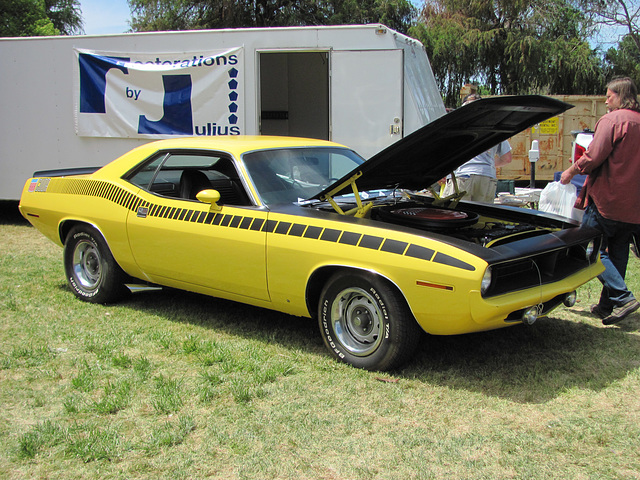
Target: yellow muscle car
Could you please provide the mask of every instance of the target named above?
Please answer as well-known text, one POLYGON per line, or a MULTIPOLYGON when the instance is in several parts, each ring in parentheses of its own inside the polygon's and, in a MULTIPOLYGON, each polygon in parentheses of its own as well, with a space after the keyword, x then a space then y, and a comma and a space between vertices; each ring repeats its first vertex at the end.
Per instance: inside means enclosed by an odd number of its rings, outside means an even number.
POLYGON ((464 191, 443 199, 432 185, 470 158, 522 130, 571 107, 546 97, 528 96, 479 100, 448 114, 408 136, 366 161, 348 148, 328 141, 277 137, 189 137, 152 142, 135 149, 103 167, 37 172, 26 182, 19 207, 23 215, 46 236, 62 247, 67 280, 76 297, 89 302, 106 303, 119 299, 137 284, 166 286, 229 299, 300 316, 317 318, 321 335, 330 353, 340 360, 365 369, 392 369, 410 358, 423 332, 439 335, 460 334, 532 322, 559 305, 575 302, 575 289, 604 270, 598 258, 600 239, 596 231, 581 227, 572 220, 532 210, 464 202, 464 191))

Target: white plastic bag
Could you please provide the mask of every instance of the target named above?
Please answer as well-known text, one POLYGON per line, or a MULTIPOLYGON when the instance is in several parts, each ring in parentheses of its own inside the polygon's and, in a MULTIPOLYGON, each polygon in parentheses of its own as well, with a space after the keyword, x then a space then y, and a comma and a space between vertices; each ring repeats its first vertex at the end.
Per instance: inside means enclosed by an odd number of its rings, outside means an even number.
POLYGON ((579 220, 581 216, 582 212, 573 208, 577 198, 577 191, 575 186, 571 183, 564 185, 559 182, 550 182, 542 191, 540 196, 539 207, 540 211, 552 213, 579 220))

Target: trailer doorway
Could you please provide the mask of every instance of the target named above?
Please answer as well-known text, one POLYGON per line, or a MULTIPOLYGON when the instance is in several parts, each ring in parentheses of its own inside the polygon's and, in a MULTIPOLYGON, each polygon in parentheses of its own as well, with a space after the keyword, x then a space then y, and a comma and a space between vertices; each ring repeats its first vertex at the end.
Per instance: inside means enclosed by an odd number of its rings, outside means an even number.
POLYGON ((329 115, 329 64, 327 51, 313 52, 264 52, 259 54, 260 90, 260 112, 259 127, 261 135, 280 135, 330 140, 329 115))

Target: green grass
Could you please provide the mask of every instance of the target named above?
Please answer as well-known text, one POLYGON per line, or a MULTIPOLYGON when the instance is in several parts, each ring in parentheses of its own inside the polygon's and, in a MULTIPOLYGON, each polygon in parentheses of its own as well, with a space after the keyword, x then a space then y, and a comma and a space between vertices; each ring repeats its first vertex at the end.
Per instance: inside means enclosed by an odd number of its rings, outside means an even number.
MULTIPOLYGON (((65 284, 61 250, 6 210, 16 207, 0 201, 0 280, 0 477, 10 479, 38 478, 297 479, 640 479, 640 314, 635 314, 619 326, 605 327, 587 311, 600 294, 597 280, 579 289, 580 302, 572 310, 561 309, 530 327, 519 326, 487 333, 450 337, 425 337, 413 361, 398 371, 385 374, 358 370, 336 362, 326 353, 315 322, 221 300, 172 290, 140 294, 115 305, 92 305, 77 300, 65 284)), ((632 257, 628 279, 633 290, 639 294, 640 261, 632 257)))

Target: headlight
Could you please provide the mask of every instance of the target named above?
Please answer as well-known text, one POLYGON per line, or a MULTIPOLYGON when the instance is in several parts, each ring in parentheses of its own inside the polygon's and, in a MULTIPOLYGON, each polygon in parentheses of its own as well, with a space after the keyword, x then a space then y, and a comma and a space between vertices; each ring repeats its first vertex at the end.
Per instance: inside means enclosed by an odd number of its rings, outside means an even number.
POLYGON ((492 279, 492 269, 489 265, 485 271, 481 283, 481 294, 484 295, 487 291, 491 285, 492 279))
POLYGON ((593 240, 591 240, 587 246, 586 248, 585 255, 587 260, 590 260, 593 253, 594 253, 595 247, 595 241, 593 240))

